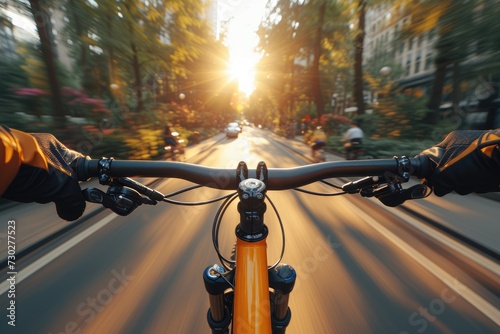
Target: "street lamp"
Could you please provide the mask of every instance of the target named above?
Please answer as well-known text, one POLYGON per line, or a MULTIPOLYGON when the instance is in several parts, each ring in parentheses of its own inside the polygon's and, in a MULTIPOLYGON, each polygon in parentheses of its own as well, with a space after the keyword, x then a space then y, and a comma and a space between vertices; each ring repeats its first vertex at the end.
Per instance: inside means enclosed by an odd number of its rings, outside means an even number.
POLYGON ((385 66, 381 68, 379 72, 383 77, 388 77, 391 73, 391 68, 387 66, 385 66))

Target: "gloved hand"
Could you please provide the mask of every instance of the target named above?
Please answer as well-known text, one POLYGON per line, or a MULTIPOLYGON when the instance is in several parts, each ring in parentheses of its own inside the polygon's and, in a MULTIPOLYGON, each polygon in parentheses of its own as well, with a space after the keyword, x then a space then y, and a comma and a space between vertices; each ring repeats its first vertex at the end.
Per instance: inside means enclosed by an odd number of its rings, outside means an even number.
POLYGON ((421 153, 427 155, 436 167, 432 173, 423 181, 432 188, 437 196, 443 196, 453 191, 463 195, 473 192, 480 193, 500 191, 500 129, 486 131, 466 130, 451 132, 442 142, 431 148, 426 150, 421 153))
POLYGON ((37 141, 48 161, 48 173, 45 169, 23 164, 20 168, 15 178, 3 194, 2 197, 15 201, 26 203, 33 202, 42 203, 55 202, 57 213, 63 219, 70 221, 78 219, 84 212, 86 204, 76 177, 70 165, 77 157, 83 157, 83 155, 75 151, 69 149, 56 139, 53 135, 44 133, 42 134, 31 134, 37 141))

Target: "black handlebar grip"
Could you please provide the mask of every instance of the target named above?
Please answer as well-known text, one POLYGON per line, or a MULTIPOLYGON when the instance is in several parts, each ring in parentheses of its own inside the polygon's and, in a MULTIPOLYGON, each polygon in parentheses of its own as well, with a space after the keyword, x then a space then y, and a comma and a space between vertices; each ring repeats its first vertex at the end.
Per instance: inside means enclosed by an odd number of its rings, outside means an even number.
POLYGON ((78 180, 81 181, 87 181, 93 176, 91 172, 90 163, 92 161, 88 156, 86 157, 80 157, 75 160, 71 165, 71 167, 76 175, 78 180))
POLYGON ((431 174, 435 167, 433 165, 432 161, 424 154, 423 154, 415 156, 412 160, 411 158, 411 165, 413 169, 412 174, 416 176, 417 178, 421 179, 426 178, 431 174))

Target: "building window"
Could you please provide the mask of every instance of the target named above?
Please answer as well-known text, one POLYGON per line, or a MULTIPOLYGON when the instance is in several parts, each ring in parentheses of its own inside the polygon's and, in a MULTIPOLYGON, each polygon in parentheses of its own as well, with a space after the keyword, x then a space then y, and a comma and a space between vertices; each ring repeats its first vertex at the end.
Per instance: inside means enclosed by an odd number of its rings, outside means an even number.
POLYGON ((411 71, 411 55, 410 53, 407 57, 405 69, 405 75, 408 76, 410 75, 411 71))
POLYGON ((425 70, 429 70, 432 66, 433 62, 433 58, 432 53, 430 50, 428 53, 427 51, 425 62, 425 70))
POLYGON ((420 69, 421 61, 421 52, 418 52, 416 56, 415 69, 415 73, 419 73, 420 69))
POLYGON ((432 58, 432 54, 433 53, 429 52, 426 54, 425 65, 425 70, 429 70, 431 67, 433 59, 432 58))

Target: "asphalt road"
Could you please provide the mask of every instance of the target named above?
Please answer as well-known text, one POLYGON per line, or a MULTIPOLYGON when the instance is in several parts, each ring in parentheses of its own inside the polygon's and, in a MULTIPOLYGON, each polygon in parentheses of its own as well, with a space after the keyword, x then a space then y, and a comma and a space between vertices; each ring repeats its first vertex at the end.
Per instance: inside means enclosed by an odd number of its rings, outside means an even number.
MULTIPOLYGON (((422 223, 419 218, 404 210, 384 208, 375 201, 352 196, 332 197, 317 197, 291 191, 269 193, 285 224, 286 250, 283 262, 293 265, 299 275, 291 297, 292 321, 286 333, 498 333, 500 328, 500 268, 498 261, 422 223)), ((218 261, 211 240, 212 219, 220 205, 182 207, 160 204, 156 206, 142 206, 129 216, 120 217, 91 205, 88 210, 91 215, 75 228, 15 262, 15 275, 7 274, 8 268, 1 270, 0 297, 1 308, 0 333, 207 333, 206 316, 208 301, 202 282, 202 270, 218 261), (11 304, 15 302, 15 327, 8 324, 11 304), (11 277, 17 281, 14 289, 8 282, 11 277)), ((246 128, 238 139, 223 139, 214 146, 200 146, 200 154, 190 158, 190 162, 211 166, 234 168, 242 159, 253 169, 261 159, 270 167, 290 167, 305 163, 304 159, 277 142, 265 131, 246 128)), ((471 235, 492 247, 497 246, 500 229, 494 225, 500 215, 498 203, 475 196, 469 206, 459 198, 452 196, 448 199, 428 199, 411 208, 463 229, 478 221, 481 228, 471 229, 471 235)), ((1 258, 6 258, 8 250, 5 243, 8 221, 15 221, 18 250, 43 236, 49 235, 66 224, 55 218, 50 206, 24 205, 2 210, 2 231, 1 258)), ((269 225, 268 254, 271 262, 276 261, 281 249, 281 237, 276 217, 269 207, 265 224, 269 225)), ((238 215, 231 211, 225 216, 220 232, 221 251, 229 257, 238 215)), ((156 188, 163 193, 174 191, 187 184, 178 180, 164 180, 156 183, 156 188)), ((180 197, 185 200, 216 197, 223 192, 199 189, 180 197)), ((321 183, 309 189, 332 191, 321 183)))

